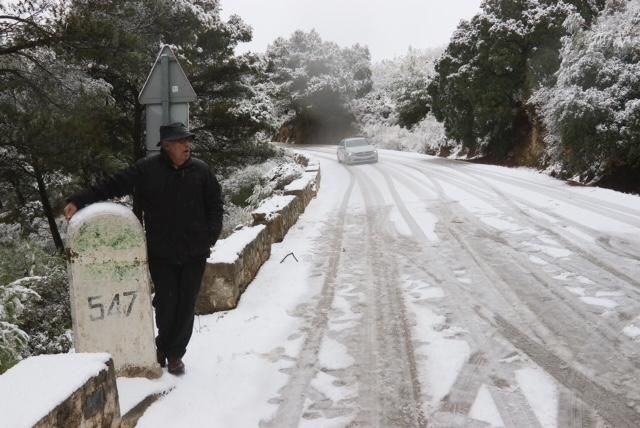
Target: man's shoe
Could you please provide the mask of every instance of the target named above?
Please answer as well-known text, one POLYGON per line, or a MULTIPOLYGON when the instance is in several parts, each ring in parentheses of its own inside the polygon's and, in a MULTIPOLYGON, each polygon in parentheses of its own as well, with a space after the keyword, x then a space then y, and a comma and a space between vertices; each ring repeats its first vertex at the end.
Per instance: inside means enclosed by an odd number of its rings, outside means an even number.
POLYGON ((156 351, 157 361, 163 369, 166 365, 166 356, 164 352, 160 350, 158 350, 156 351))
POLYGON ((185 370, 185 368, 184 364, 180 358, 173 357, 169 357, 168 360, 168 372, 174 375, 180 375, 184 374, 185 370))

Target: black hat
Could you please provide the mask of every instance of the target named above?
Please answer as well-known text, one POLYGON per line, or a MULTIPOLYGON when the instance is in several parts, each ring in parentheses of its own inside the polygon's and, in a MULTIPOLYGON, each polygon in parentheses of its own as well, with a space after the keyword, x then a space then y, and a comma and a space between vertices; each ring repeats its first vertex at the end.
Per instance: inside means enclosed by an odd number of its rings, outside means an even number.
POLYGON ((193 139, 196 135, 190 132, 189 132, 184 124, 180 122, 176 122, 168 125, 160 126, 160 140, 156 146, 161 146, 162 141, 169 141, 180 140, 185 138, 189 138, 193 139))

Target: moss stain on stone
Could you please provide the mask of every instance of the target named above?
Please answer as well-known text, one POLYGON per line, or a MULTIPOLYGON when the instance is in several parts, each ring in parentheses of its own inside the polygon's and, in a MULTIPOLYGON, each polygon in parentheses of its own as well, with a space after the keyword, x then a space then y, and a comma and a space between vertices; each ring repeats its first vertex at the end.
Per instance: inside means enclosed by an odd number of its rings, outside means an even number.
POLYGON ((80 228, 73 243, 74 252, 81 253, 89 251, 93 252, 105 248, 116 250, 126 250, 132 248, 145 246, 143 236, 140 231, 126 225, 124 225, 120 228, 116 228, 115 225, 111 225, 96 223, 92 224, 83 224, 80 228))
POLYGON ((102 280, 110 280, 111 282, 118 283, 131 282, 137 280, 139 276, 143 273, 142 264, 138 259, 131 262, 126 262, 106 261, 85 266, 90 276, 94 278, 98 278, 102 280))

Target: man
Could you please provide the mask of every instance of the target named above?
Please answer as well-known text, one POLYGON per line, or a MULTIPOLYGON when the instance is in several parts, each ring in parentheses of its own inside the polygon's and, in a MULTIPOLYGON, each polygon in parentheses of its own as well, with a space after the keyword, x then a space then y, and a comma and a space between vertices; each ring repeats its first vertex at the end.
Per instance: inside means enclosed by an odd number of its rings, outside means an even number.
POLYGON ((155 288, 153 301, 158 331, 156 342, 158 363, 163 367, 168 363, 168 372, 177 375, 183 374, 185 369, 182 360, 192 333, 195 305, 210 248, 215 244, 222 228, 223 204, 220 186, 207 165, 201 160, 191 157, 191 146, 194 136, 182 123, 175 123, 160 127, 160 154, 139 160, 132 166, 117 173, 100 183, 70 197, 63 213, 68 220, 81 208, 95 202, 135 193, 140 198, 146 235, 150 274, 155 288))

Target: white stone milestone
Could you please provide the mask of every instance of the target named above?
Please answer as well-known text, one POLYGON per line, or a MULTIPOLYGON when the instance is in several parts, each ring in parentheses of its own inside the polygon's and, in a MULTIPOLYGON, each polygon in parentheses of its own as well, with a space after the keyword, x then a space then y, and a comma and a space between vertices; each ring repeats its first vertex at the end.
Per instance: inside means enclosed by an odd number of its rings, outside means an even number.
POLYGON ((107 352, 112 355, 117 374, 123 376, 145 376, 151 378, 161 376, 161 370, 156 360, 154 330, 152 314, 146 245, 142 226, 131 210, 121 205, 110 203, 95 203, 77 212, 70 221, 67 233, 68 267, 70 282, 70 291, 75 351, 80 352, 107 352))

